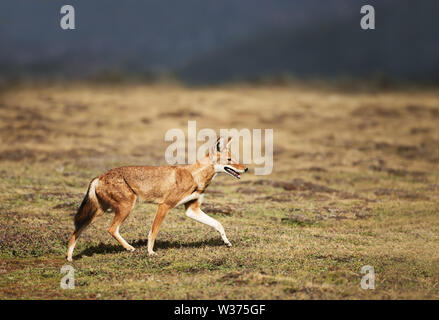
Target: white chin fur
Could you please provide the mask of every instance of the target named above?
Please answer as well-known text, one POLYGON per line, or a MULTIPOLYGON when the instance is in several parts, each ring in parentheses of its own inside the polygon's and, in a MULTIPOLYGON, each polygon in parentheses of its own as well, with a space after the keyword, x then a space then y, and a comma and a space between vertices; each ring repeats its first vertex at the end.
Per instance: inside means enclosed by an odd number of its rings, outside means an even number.
POLYGON ((231 176, 235 178, 240 179, 240 174, 244 172, 244 170, 238 170, 230 166, 226 165, 217 164, 213 167, 215 167, 215 173, 226 173, 231 176), (239 174, 235 176, 233 173, 227 171, 225 168, 229 168, 239 174))

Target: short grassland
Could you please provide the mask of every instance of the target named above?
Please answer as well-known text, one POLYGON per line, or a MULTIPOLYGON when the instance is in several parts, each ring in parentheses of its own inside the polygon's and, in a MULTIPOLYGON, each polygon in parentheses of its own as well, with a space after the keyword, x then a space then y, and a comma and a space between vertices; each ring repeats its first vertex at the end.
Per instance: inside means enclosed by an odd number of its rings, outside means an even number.
POLYGON ((370 299, 439 299, 439 91, 425 89, 412 89, 381 92, 356 92, 306 86, 237 86, 210 88, 189 88, 165 85, 56 85, 12 87, 0 93, 0 299, 370 299), (112 218, 111 212, 98 219, 80 238, 74 254, 75 290, 60 289, 61 272, 67 241, 73 229, 72 219, 91 178, 112 167, 133 164, 164 164, 165 132, 172 128, 186 129, 188 120, 197 120, 197 128, 274 128, 274 171, 268 176, 244 175, 240 181, 224 176, 217 177, 207 191, 203 210, 223 224, 233 247, 225 247, 216 231, 185 217, 182 207, 175 208, 167 215, 156 242, 157 256, 148 257, 146 247, 146 238, 156 209, 154 205, 139 203, 121 228, 121 233, 136 249, 134 253, 126 252, 106 231, 112 218), (373 265, 376 275, 375 290, 363 290, 360 286, 363 265, 373 265))

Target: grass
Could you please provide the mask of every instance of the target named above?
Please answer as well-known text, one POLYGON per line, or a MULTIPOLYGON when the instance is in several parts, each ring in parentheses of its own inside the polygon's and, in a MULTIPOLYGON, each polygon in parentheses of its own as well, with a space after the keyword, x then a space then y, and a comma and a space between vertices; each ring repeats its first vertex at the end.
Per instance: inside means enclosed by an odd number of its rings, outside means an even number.
POLYGON ((0 299, 350 299, 439 299, 439 96, 436 90, 425 89, 399 90, 371 93, 334 90, 308 86, 235 86, 200 89, 161 85, 55 85, 15 87, 0 94, 0 299), (172 127, 186 129, 188 120, 197 120, 197 128, 274 128, 274 170, 270 176, 244 175, 240 182, 228 177, 218 177, 209 188, 205 198, 204 211, 223 223, 233 248, 226 248, 214 230, 186 218, 181 207, 172 210, 166 218, 156 242, 157 256, 148 257, 146 247, 146 239, 156 207, 140 202, 121 228, 121 233, 137 250, 132 253, 124 251, 106 232, 113 214, 104 215, 80 237, 74 254, 75 290, 60 289, 66 244, 73 228, 72 219, 91 178, 112 167, 130 164, 164 164, 165 132, 172 127), (361 290, 361 267, 372 264, 376 273, 375 290, 361 290))

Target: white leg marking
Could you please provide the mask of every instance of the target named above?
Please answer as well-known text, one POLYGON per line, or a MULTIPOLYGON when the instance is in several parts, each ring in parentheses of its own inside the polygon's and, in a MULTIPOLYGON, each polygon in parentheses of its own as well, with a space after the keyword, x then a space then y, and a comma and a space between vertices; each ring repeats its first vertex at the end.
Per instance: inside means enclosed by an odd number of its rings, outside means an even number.
POLYGON ((202 203, 203 203, 204 199, 204 193, 203 193, 199 195, 198 200, 200 207, 202 203))
POLYGON ((73 259, 72 258, 73 252, 79 237, 84 229, 85 228, 80 228, 82 229, 77 230, 77 234, 76 234, 74 243, 68 248, 67 259, 67 261, 72 262, 73 259))
POLYGON ((116 237, 119 241, 123 243, 123 245, 127 250, 133 252, 131 251, 135 251, 135 248, 128 244, 122 237, 119 233, 119 225, 116 229, 115 233, 116 237))
POLYGON ((77 240, 75 240, 75 241, 70 248, 69 247, 67 261, 72 262, 72 256, 77 240))
POLYGON ((151 238, 151 229, 148 234, 148 254, 151 255, 156 255, 156 252, 153 251, 153 244, 151 238))
POLYGON ((227 238, 223 227, 220 222, 219 222, 213 218, 204 213, 201 209, 199 209, 195 211, 191 208, 189 207, 186 211, 186 215, 190 218, 191 218, 197 221, 210 226, 217 230, 220 234, 224 242, 227 246, 231 246, 231 244, 227 238))
POLYGON ((199 197, 199 193, 195 192, 194 192, 188 196, 184 197, 176 206, 176 207, 180 205, 196 199, 199 197))

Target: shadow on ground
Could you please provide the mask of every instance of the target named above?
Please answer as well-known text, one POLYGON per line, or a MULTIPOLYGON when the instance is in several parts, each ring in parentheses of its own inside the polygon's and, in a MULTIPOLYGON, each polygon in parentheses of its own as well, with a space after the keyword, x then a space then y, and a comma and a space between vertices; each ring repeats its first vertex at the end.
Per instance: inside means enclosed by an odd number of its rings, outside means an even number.
MULTIPOLYGON (((186 248, 200 248, 206 246, 212 247, 225 246, 221 239, 217 238, 211 238, 211 239, 200 241, 187 242, 169 241, 164 241, 156 240, 154 247, 155 250, 159 249, 186 248)), ((81 258, 85 256, 90 257, 96 254, 101 254, 116 253, 126 251, 121 245, 117 244, 109 244, 101 243, 91 247, 89 247, 74 257, 75 260, 81 258)), ((137 249, 147 246, 147 239, 143 240, 137 240, 132 242, 131 245, 137 249)))

